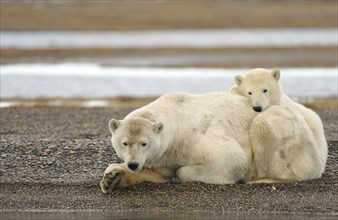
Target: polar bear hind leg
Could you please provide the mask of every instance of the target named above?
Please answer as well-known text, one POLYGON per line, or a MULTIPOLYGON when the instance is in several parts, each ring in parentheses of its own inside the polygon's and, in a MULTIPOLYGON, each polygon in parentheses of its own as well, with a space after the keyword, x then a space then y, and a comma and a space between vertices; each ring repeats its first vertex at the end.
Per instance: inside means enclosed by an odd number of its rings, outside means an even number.
POLYGON ((246 154, 237 141, 231 138, 227 137, 214 137, 207 137, 201 140, 196 147, 196 149, 201 149, 205 150, 205 153, 199 152, 200 155, 203 154, 202 159, 197 158, 195 163, 190 165, 181 167, 176 171, 176 175, 178 179, 182 182, 198 181, 207 183, 218 184, 229 184, 236 183, 243 180, 248 171, 248 160, 246 154), (212 143, 209 142, 213 139, 212 143))

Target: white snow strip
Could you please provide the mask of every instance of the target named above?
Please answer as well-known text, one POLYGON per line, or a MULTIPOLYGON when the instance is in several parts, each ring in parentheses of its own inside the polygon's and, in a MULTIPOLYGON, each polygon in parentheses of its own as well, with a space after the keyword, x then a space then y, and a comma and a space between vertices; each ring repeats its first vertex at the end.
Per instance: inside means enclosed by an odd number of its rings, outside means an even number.
POLYGON ((161 48, 182 47, 205 48, 234 47, 262 47, 305 46, 338 46, 337 28, 277 28, 239 29, 229 29, 194 29, 172 30, 148 30, 126 31, 1 31, 0 35, 1 39, 0 44, 1 48, 78 48, 161 48))
MULTIPOLYGON (((0 65, 1 79, 1 98, 20 97, 34 98, 37 97, 63 97, 67 98, 72 97, 95 98, 108 97, 126 95, 139 97, 150 96, 156 96, 171 92, 177 92, 202 93, 206 92, 228 90, 233 84, 233 79, 235 75, 244 73, 250 69, 194 68, 154 68, 144 67, 140 68, 134 67, 103 67, 96 64, 78 64, 67 63, 63 64, 34 64, 0 65)), ((298 97, 306 97, 337 96, 337 67, 317 68, 290 68, 281 68, 281 79, 285 92, 291 96, 298 97)), ((101 103, 93 103, 97 106, 101 103)))

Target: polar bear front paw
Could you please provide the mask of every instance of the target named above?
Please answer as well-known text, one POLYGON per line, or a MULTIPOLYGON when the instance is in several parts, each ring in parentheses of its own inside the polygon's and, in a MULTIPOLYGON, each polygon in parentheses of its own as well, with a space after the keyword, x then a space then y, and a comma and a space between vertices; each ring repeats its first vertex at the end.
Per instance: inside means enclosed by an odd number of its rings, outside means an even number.
POLYGON ((123 169, 123 168, 116 166, 117 167, 113 167, 113 169, 108 169, 110 168, 109 166, 105 173, 103 178, 100 183, 101 190, 103 193, 107 193, 111 191, 115 190, 119 188, 125 187, 125 181, 122 181, 124 176, 125 176, 125 172, 123 169))

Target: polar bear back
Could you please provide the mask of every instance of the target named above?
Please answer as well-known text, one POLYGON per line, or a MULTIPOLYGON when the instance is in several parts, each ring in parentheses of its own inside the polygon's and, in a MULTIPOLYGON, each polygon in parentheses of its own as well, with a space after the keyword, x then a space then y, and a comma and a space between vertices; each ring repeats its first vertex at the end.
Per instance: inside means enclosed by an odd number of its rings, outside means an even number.
POLYGON ((175 135, 181 137, 187 135, 191 135, 195 133, 200 134, 206 133, 211 128, 215 135, 228 136, 235 139, 241 144, 247 145, 248 131, 253 118, 256 114, 252 109, 248 100, 244 97, 226 92, 214 92, 204 94, 196 95, 181 93, 172 93, 163 96, 148 105, 136 110, 129 114, 126 118, 135 117, 145 118, 151 121, 159 121, 163 123, 166 130, 175 133, 175 135))

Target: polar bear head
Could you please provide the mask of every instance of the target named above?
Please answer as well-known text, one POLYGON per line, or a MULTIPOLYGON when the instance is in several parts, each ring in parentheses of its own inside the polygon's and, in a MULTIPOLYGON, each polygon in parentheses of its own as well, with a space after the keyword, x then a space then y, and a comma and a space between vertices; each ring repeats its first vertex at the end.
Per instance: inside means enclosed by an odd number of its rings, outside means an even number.
POLYGON ((145 162, 147 161, 151 161, 158 155, 161 150, 161 141, 160 137, 164 127, 161 122, 153 122, 143 118, 132 118, 128 119, 121 120, 111 119, 109 122, 109 128, 112 134, 112 143, 113 147, 119 158, 120 158, 127 164, 129 169, 133 171, 138 171, 142 169, 145 162))
POLYGON ((279 82, 280 76, 280 71, 277 69, 271 71, 264 69, 259 68, 257 69, 253 69, 248 72, 244 75, 236 75, 235 80, 236 85, 232 89, 231 91, 240 95, 242 95, 250 99, 253 105, 253 109, 257 112, 261 112, 265 110, 271 106, 280 104, 281 98, 283 92, 279 82))

